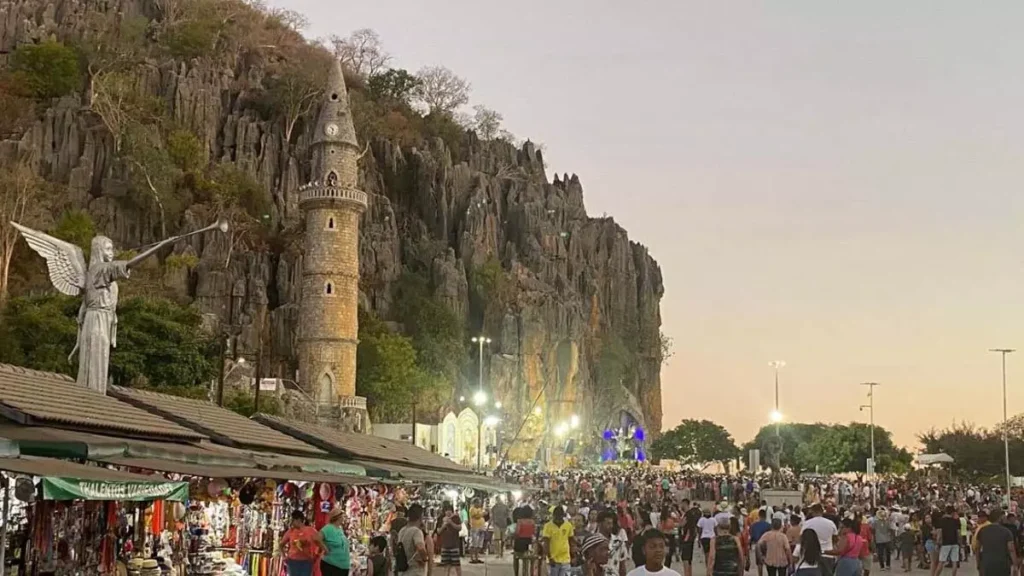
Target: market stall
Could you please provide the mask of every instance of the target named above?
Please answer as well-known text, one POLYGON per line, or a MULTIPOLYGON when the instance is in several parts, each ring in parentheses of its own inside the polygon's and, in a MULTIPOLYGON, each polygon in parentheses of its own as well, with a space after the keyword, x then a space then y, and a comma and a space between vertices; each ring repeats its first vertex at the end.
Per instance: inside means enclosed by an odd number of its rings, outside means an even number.
MULTIPOLYGON (((82 573, 113 574, 119 564, 131 576, 158 576, 162 568, 165 573, 184 573, 184 545, 174 519, 165 512, 176 502, 180 507, 188 495, 188 485, 158 476, 134 474, 71 462, 37 457, 0 457, 4 491, 2 540, 18 543, 16 559, 32 572, 43 572, 61 575, 82 573), (25 505, 25 521, 9 537, 12 482, 15 498, 25 505)), ((0 563, 5 559, 6 549, 0 555, 0 563)))
POLYGON ((190 538, 190 574, 197 576, 244 573, 255 576, 279 574, 281 566, 280 541, 293 511, 300 510, 318 529, 325 524, 332 509, 339 507, 346 511, 346 531, 352 546, 352 575, 358 575, 365 570, 366 549, 371 536, 388 533, 396 504, 405 500, 405 489, 388 479, 357 475, 366 471, 356 464, 305 458, 286 457, 268 454, 250 454, 254 462, 286 468, 273 468, 230 466, 202 466, 179 461, 143 458, 111 457, 101 461, 131 470, 154 470, 189 478, 189 505, 185 522, 190 538), (326 470, 348 471, 352 474, 324 472, 326 470))

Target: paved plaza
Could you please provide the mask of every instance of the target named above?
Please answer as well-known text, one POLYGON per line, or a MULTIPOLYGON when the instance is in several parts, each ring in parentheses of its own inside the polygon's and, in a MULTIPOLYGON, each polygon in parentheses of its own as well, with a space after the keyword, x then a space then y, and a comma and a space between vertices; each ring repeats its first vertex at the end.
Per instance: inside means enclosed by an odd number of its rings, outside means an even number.
MULTIPOLYGON (((510 554, 500 559, 494 556, 485 556, 485 564, 469 564, 467 559, 463 559, 462 570, 464 576, 512 576, 513 572, 510 554)), ((701 551, 697 550, 694 556, 693 569, 694 576, 708 576, 701 551)), ((957 571, 957 576, 977 576, 977 569, 972 557, 970 562, 963 564, 957 571)), ((903 575, 903 570, 896 567, 888 571, 879 570, 876 565, 870 573, 875 576, 888 575, 903 575)), ((918 576, 926 576, 930 574, 928 570, 914 568, 910 574, 918 576)), ((442 568, 435 566, 434 571, 434 576, 446 576, 442 568)), ((745 573, 749 576, 757 576, 757 569, 752 566, 751 570, 745 573)), ((681 572, 681 565, 675 561, 671 569, 681 572)), ((940 573, 944 576, 952 575, 951 569, 946 568, 940 573)))

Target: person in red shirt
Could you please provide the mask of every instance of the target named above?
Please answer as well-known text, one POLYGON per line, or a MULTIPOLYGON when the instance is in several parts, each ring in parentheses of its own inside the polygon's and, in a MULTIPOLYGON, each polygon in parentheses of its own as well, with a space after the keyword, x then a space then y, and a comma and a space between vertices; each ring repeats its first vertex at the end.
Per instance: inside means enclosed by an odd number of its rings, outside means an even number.
POLYGON ((869 576, 872 565, 872 554, 874 550, 873 531, 869 522, 864 522, 861 513, 856 513, 855 521, 860 525, 859 535, 863 540, 867 550, 871 552, 861 558, 863 569, 863 576, 869 576))
POLYGON ((327 550, 320 533, 314 528, 306 524, 305 516, 301 511, 297 510, 291 514, 291 527, 284 535, 281 542, 282 547, 285 552, 287 571, 288 576, 312 576, 314 563, 317 558, 327 550))

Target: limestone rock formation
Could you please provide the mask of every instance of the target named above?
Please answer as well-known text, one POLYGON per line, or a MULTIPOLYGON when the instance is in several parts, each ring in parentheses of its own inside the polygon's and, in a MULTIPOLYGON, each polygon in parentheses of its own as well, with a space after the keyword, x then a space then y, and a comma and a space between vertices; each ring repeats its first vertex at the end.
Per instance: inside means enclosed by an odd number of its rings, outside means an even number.
MULTIPOLYGON (((661 428, 661 351, 659 303, 664 291, 659 264, 611 218, 591 218, 585 211, 581 181, 576 175, 546 176, 542 154, 529 141, 519 149, 500 141, 484 142, 467 132, 459 163, 439 138, 406 148, 390 141, 374 140, 360 164, 360 186, 370 197, 361 228, 360 305, 389 320, 394 304, 393 287, 411 262, 426 263, 434 292, 466 321, 467 330, 485 330, 494 341, 484 361, 489 381, 509 413, 505 421, 517 424, 527 419, 512 455, 531 458, 546 429, 576 413, 592 434, 620 421, 623 411, 654 432, 661 428), (507 280, 506 292, 481 310, 473 304, 473 271, 496 260, 507 280), (542 417, 529 418, 535 404, 542 407, 542 417)), ((235 76, 259 77, 259 70, 210 68, 194 61, 152 66, 141 82, 167 103, 175 120, 197 132, 211 159, 233 161, 265 186, 273 201, 272 221, 283 227, 299 222, 298 185, 310 178, 308 130, 286 143, 280 124, 262 121, 233 87, 235 76)), ((269 333, 276 374, 294 379, 301 256, 296 249, 256 252, 230 251, 225 237, 211 236, 194 238, 186 249, 199 257, 196 267, 168 274, 164 282, 196 303, 215 324, 229 321, 238 327, 240 353, 255 356, 261 333, 269 333)), ((40 120, 18 141, 0 141, 0 163, 19 153, 29 153, 42 176, 68 185, 69 204, 88 210, 101 230, 121 246, 141 246, 153 241, 155 226, 130 203, 121 201, 124 185, 116 170, 110 138, 75 97, 54 100, 40 120)), ((0 52, 44 38, 72 39, 87 9, 140 13, 148 10, 144 0, 115 0, 107 2, 28 0, 0 0, 0 52)), ((186 211, 183 229, 206 222, 186 211)))

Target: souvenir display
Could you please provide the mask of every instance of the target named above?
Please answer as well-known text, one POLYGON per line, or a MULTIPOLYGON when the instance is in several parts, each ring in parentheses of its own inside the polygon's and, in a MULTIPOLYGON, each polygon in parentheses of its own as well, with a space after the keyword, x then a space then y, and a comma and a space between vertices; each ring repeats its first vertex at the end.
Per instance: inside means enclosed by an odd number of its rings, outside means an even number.
MULTIPOLYGON (((350 576, 366 576, 369 540, 375 535, 388 535, 398 508, 413 500, 424 502, 426 527, 430 531, 441 504, 453 492, 462 498, 468 494, 438 487, 425 488, 387 485, 356 486, 317 482, 283 482, 256 479, 244 480, 193 478, 186 483, 177 481, 179 493, 161 493, 175 501, 48 500, 39 498, 45 491, 28 478, 11 479, 13 501, 9 542, 25 542, 9 548, 7 557, 24 563, 28 573, 124 575, 129 576, 280 576, 284 571, 281 541, 293 513, 299 510, 315 529, 321 529, 329 520, 331 511, 339 507, 346 512, 344 529, 350 542, 351 562, 350 576)), ((118 494, 116 487, 111 486, 105 494, 118 494)))

